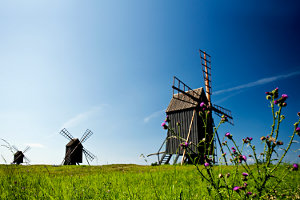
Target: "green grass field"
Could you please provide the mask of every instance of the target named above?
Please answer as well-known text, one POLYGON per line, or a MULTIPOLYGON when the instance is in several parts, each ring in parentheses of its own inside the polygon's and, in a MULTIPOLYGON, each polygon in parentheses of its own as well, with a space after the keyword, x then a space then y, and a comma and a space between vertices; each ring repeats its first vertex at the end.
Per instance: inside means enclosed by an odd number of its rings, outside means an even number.
MULTIPOLYGON (((209 195, 207 191, 207 185, 201 179, 194 166, 174 166, 170 165, 158 166, 118 165, 92 166, 50 166, 40 165, 30 166, 0 165, 0 198, 3 199, 214 199, 214 197, 209 195)), ((295 171, 290 173, 276 188, 275 192, 278 197, 294 199, 300 198, 300 178, 299 171, 295 171)), ((282 165, 277 174, 283 173, 287 171, 287 165, 282 165)), ((224 174, 232 170, 232 166, 224 167, 222 169, 224 174)), ((249 181, 249 189, 251 189, 253 182, 249 181)), ((273 185, 269 184, 270 188, 273 185)), ((266 199, 271 197, 265 197, 266 199)))

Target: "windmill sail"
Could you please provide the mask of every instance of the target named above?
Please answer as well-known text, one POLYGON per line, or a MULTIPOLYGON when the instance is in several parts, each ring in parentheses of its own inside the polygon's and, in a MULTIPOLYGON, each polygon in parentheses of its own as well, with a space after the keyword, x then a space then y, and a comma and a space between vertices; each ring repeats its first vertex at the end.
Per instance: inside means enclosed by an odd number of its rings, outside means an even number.
POLYGON ((81 142, 82 143, 86 141, 89 137, 92 137, 90 136, 94 133, 90 130, 88 128, 85 133, 83 135, 80 140, 81 142))
POLYGON ((72 140, 74 138, 65 128, 61 130, 60 133, 62 135, 66 138, 72 140))
POLYGON ((192 104, 196 105, 200 102, 198 102, 201 95, 194 90, 193 90, 188 86, 176 77, 174 75, 173 80, 173 86, 172 84, 173 92, 173 98, 186 102, 192 104))
POLYGON ((220 117, 224 116, 223 115, 227 117, 228 121, 231 125, 234 125, 233 118, 231 114, 231 111, 227 109, 222 107, 215 104, 214 104, 212 108, 212 109, 215 113, 217 115, 220 117))

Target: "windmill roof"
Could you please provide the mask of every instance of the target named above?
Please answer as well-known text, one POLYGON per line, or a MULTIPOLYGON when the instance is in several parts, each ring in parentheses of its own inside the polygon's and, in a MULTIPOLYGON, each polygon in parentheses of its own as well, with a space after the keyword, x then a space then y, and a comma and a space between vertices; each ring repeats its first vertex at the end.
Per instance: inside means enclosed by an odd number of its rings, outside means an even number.
MULTIPOLYGON (((166 113, 170 112, 183 110, 193 108, 197 106, 197 102, 182 93, 177 93, 179 94, 174 94, 166 110, 166 113)), ((200 95, 197 98, 202 101, 207 102, 207 100, 206 96, 202 87, 192 90, 186 92, 194 96, 195 96, 195 92, 200 95)))
MULTIPOLYGON (((70 140, 68 144, 65 146, 69 147, 75 145, 76 145, 81 142, 79 140, 78 138, 73 138, 75 139, 70 140)), ((80 143, 80 145, 81 145, 81 144, 80 143)))

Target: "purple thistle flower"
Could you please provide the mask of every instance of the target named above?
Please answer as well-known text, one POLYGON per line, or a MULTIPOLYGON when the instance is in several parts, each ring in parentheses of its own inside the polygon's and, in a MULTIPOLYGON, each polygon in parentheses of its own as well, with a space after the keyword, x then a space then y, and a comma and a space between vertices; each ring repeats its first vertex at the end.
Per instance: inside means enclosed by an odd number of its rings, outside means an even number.
POLYGON ((209 163, 204 163, 204 166, 207 167, 209 166, 209 163))
POLYGON ((200 103, 200 107, 202 107, 206 104, 203 102, 202 102, 200 103))
POLYGON ((245 182, 244 185, 244 187, 247 187, 248 184, 245 182))
POLYGON ((236 153, 236 150, 234 149, 231 151, 234 153, 236 153))
POLYGON ((242 157, 245 162, 247 159, 247 158, 244 154, 242 157))
POLYGON ((288 95, 284 94, 283 93, 281 97, 284 99, 287 99, 288 97, 288 95))
POLYGON ((293 168, 296 172, 298 169, 298 164, 294 163, 293 166, 293 168))
POLYGON ((241 188, 242 187, 236 186, 232 189, 237 192, 238 192, 241 188))
POLYGON ((278 104, 278 101, 276 100, 275 99, 274 104, 278 104))
POLYGON ((251 141, 253 138, 251 137, 247 138, 251 141))
POLYGON ((252 195, 252 192, 247 192, 246 195, 248 196, 252 195))
POLYGON ((167 129, 168 127, 164 121, 161 125, 164 129, 167 129))
POLYGON ((188 147, 189 143, 188 145, 188 141, 187 143, 186 141, 184 145, 187 147, 188 147))
POLYGON ((227 139, 232 139, 232 135, 228 132, 225 134, 225 137, 229 138, 227 139))
POLYGON ((296 129, 296 133, 297 131, 299 134, 300 130, 300 127, 297 127, 296 129))
POLYGON ((244 176, 248 176, 249 174, 245 172, 243 172, 242 175, 244 176))

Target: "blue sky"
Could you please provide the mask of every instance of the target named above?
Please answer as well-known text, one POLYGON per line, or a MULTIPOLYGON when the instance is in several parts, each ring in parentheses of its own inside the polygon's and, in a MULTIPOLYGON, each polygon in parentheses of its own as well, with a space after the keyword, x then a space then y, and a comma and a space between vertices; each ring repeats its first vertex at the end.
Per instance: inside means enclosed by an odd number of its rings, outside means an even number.
MULTIPOLYGON (((282 140, 286 143, 293 128, 292 124, 297 120, 296 113, 300 111, 299 95, 300 65, 300 48, 299 3, 275 1, 233 1, 229 3, 225 1, 214 2, 210 1, 157 1, 25 1, 0 1, 0 97, 1 138, 22 149, 29 145, 33 148, 26 154, 33 164, 60 164, 64 156, 66 139, 58 133, 65 126, 74 137, 80 137, 88 127, 95 134, 85 142, 85 147, 98 157, 92 164, 131 163, 146 164, 138 155, 152 153, 157 151, 166 135, 160 125, 165 116, 164 111, 172 96, 171 84, 174 75, 193 88, 203 87, 203 83, 198 48, 207 51, 212 57, 212 102, 231 110, 235 121, 235 126, 224 125, 219 131, 220 135, 229 131, 239 140, 247 136, 254 136, 254 141, 259 146, 259 137, 268 133, 272 120, 264 92, 279 87, 281 93, 289 94, 288 105, 284 111, 286 118, 281 130, 282 140)), ((0 147, 1 155, 10 162, 13 157, 4 147, 0 147)), ((288 157, 289 161, 298 162, 297 153, 293 152, 288 157)), ((299 144, 294 144, 293 150, 299 149, 299 144)), ((149 163, 156 161, 154 157, 149 159, 149 163)), ((1 158, 0 163, 5 163, 1 158)))

